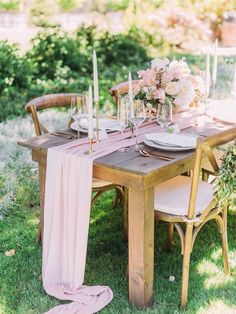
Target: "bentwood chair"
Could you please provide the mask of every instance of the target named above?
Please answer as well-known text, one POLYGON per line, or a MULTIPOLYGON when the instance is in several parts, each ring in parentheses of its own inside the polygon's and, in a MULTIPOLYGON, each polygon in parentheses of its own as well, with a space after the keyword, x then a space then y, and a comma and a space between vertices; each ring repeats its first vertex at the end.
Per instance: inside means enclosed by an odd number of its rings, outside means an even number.
POLYGON ((230 270, 228 258, 227 229, 227 207, 222 208, 218 205, 213 192, 213 188, 210 183, 200 180, 201 163, 208 159, 216 177, 219 167, 212 148, 228 143, 236 138, 236 128, 232 128, 217 135, 212 136, 197 144, 192 178, 185 176, 177 176, 155 187, 154 209, 155 219, 161 221, 169 222, 176 229, 181 241, 181 252, 183 256, 181 306, 184 309, 187 305, 190 258, 190 257, 197 234, 206 223, 211 220, 215 220, 222 239, 222 249, 224 265, 224 270, 225 274, 229 274, 230 270), (186 226, 185 233, 182 228, 181 224, 186 226))
MULTIPOLYGON (((128 81, 124 81, 126 82, 122 82, 112 87, 109 91, 110 94, 118 106, 119 101, 121 96, 128 93, 128 89, 129 85, 128 81)), ((133 85, 137 83, 139 81, 137 80, 133 80, 132 83, 133 85)))
MULTIPOLYGON (((30 114, 33 120, 35 131, 37 136, 44 134, 49 133, 48 129, 41 123, 39 118, 38 111, 45 109, 64 107, 69 107, 71 103, 71 99, 74 97, 81 97, 79 98, 85 97, 81 94, 72 93, 68 94, 51 94, 32 99, 31 101, 26 104, 25 108, 30 114)), ((93 195, 92 199, 91 206, 93 206, 98 198, 104 193, 109 190, 115 190, 116 194, 116 198, 114 203, 115 207, 118 203, 119 200, 122 205, 122 218, 123 226, 125 237, 127 237, 127 223, 126 219, 125 210, 124 192, 121 186, 114 184, 110 182, 100 180, 93 178, 93 182, 92 189, 93 195)), ((38 234, 36 242, 38 243, 41 238, 41 224, 39 222, 38 234)), ((40 222, 42 218, 42 213, 40 213, 40 222)), ((71 121, 68 121, 68 128, 70 125, 71 121)))

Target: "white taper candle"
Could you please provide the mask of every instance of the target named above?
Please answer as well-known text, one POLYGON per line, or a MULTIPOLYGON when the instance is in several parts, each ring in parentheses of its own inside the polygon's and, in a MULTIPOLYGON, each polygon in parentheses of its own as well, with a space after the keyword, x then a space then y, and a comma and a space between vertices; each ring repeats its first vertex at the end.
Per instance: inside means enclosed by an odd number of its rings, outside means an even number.
POLYGON ((205 76, 206 74, 205 80, 206 80, 205 82, 206 86, 205 88, 207 96, 209 95, 210 87, 210 56, 209 51, 206 56, 206 70, 205 74, 206 72, 205 76))
POLYGON ((88 92, 88 137, 89 139, 93 139, 93 109, 92 102, 93 104, 92 97, 92 88, 90 84, 88 92))
POLYGON ((93 75, 94 91, 94 101, 97 102, 99 101, 99 95, 98 78, 97 61, 96 51, 94 49, 93 54, 93 75))
POLYGON ((214 46, 214 56, 213 65, 212 80, 214 86, 216 84, 217 76, 217 71, 218 55, 218 41, 216 38, 214 46))
POLYGON ((133 92, 132 79, 131 72, 129 72, 128 79, 128 91, 130 106, 130 111, 131 119, 135 118, 134 117, 134 113, 133 100, 133 92))

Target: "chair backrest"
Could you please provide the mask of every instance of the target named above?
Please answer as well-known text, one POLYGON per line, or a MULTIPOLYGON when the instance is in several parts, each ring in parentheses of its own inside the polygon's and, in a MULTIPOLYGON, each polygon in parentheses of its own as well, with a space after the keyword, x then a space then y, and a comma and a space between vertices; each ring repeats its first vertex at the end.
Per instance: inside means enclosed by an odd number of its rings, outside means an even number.
POLYGON ((217 175, 219 168, 216 158, 214 154, 213 149, 217 147, 228 143, 236 139, 236 127, 234 127, 221 132, 216 135, 209 137, 203 141, 198 141, 195 157, 195 161, 192 180, 189 205, 188 216, 189 219, 193 219, 195 216, 196 199, 200 177, 201 165, 204 156, 206 156, 210 163, 214 171, 214 175, 217 175))
MULTIPOLYGON (((127 80, 126 82, 122 82, 112 87, 109 91, 111 96, 112 96, 116 103, 117 105, 119 102, 119 100, 121 96, 128 93, 128 90, 129 84, 127 80)), ((134 85, 139 81, 137 80, 133 80, 132 83, 134 85)))
POLYGON ((66 107, 70 106, 72 97, 79 97, 83 98, 84 96, 81 94, 73 93, 69 93, 67 94, 50 94, 35 98, 30 101, 26 104, 25 109, 31 114, 33 121, 35 129, 36 135, 38 136, 49 132, 42 124, 39 120, 38 111, 45 109, 51 108, 66 107))

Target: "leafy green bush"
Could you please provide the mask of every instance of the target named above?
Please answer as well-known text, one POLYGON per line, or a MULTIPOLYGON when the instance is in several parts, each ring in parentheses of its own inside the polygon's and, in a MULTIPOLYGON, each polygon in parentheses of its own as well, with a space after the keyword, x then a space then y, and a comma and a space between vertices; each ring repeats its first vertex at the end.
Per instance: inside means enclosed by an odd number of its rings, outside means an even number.
MULTIPOLYGON (((88 27, 83 26, 77 30, 74 34, 69 34, 58 28, 44 28, 32 39, 32 47, 22 58, 18 54, 18 49, 16 45, 12 45, 6 42, 0 42, 0 121, 25 113, 24 105, 31 99, 38 96, 50 93, 56 93, 81 92, 88 89, 89 84, 92 84, 92 61, 93 49, 97 51, 99 78, 100 98, 100 105, 112 103, 108 91, 113 85, 128 79, 128 71, 131 71, 134 79, 137 78, 137 71, 146 66, 150 60, 142 32, 136 29, 132 29, 128 34, 118 34, 114 35, 107 32, 98 32, 94 26, 88 27)), ((186 55, 188 61, 195 62, 200 59, 189 55, 186 55)))
POLYGON ((22 2, 22 0, 1 0, 0 3, 0 10, 7 11, 18 11, 20 7, 20 5, 22 2))
POLYGON ((22 111, 25 98, 26 98, 27 90, 31 83, 31 63, 26 60, 22 58, 18 55, 18 46, 10 44, 6 41, 0 41, 0 102, 0 121, 12 116, 20 114, 22 111))
POLYGON ((73 35, 69 35, 58 28, 45 28, 35 36, 32 41, 32 48, 22 58, 18 54, 18 49, 16 45, 12 45, 6 42, 0 42, 0 67, 2 70, 0 74, 0 121, 4 120, 13 116, 25 113, 24 106, 27 101, 33 98, 44 94, 65 92, 80 92, 88 89, 89 84, 92 84, 92 61, 93 49, 96 49, 98 60, 100 86, 101 104, 111 101, 108 91, 113 85, 123 80, 127 80, 128 72, 130 70, 134 73, 146 63, 149 59, 146 49, 139 43, 139 37, 132 34, 122 35, 112 35, 108 33, 99 33, 95 27, 80 27, 73 35))
POLYGON ((235 168, 236 162, 236 140, 234 143, 229 146, 228 147, 222 159, 222 161, 218 175, 215 182, 215 189, 216 193, 219 203, 223 206, 229 206, 230 209, 235 210, 236 210, 236 166, 235 168))
POLYGON ((128 0, 94 0, 93 3, 92 9, 101 13, 105 13, 109 11, 114 11, 112 12, 118 11, 122 11, 126 10, 129 6, 130 1, 128 0))

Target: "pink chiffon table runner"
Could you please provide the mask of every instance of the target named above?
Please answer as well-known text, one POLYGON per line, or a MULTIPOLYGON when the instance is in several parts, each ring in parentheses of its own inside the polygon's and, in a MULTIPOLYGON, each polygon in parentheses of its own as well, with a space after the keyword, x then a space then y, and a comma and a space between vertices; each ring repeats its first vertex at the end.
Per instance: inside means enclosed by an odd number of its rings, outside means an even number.
MULTIPOLYGON (((135 138, 130 138, 131 132, 129 131, 124 134, 125 141, 121 141, 121 135, 116 133, 112 134, 106 139, 99 143, 93 144, 93 153, 89 155, 84 154, 88 149, 88 139, 75 140, 66 144, 48 149, 47 158, 47 164, 45 198, 44 219, 43 252, 43 260, 42 267, 44 288, 48 294, 62 300, 71 300, 71 303, 58 305, 46 313, 78 313, 83 314, 96 313, 108 304, 113 299, 113 294, 110 288, 105 286, 87 286, 83 285, 86 261, 87 245, 90 215, 92 183, 92 178, 93 160, 113 152, 122 147, 129 146, 135 143, 135 138)), ((146 124, 139 129, 139 136, 138 141, 143 142, 145 133, 155 132, 161 129, 155 122, 151 124, 146 124)), ((195 123, 195 116, 191 114, 181 121, 179 114, 174 121, 179 123, 180 130, 195 123)))

